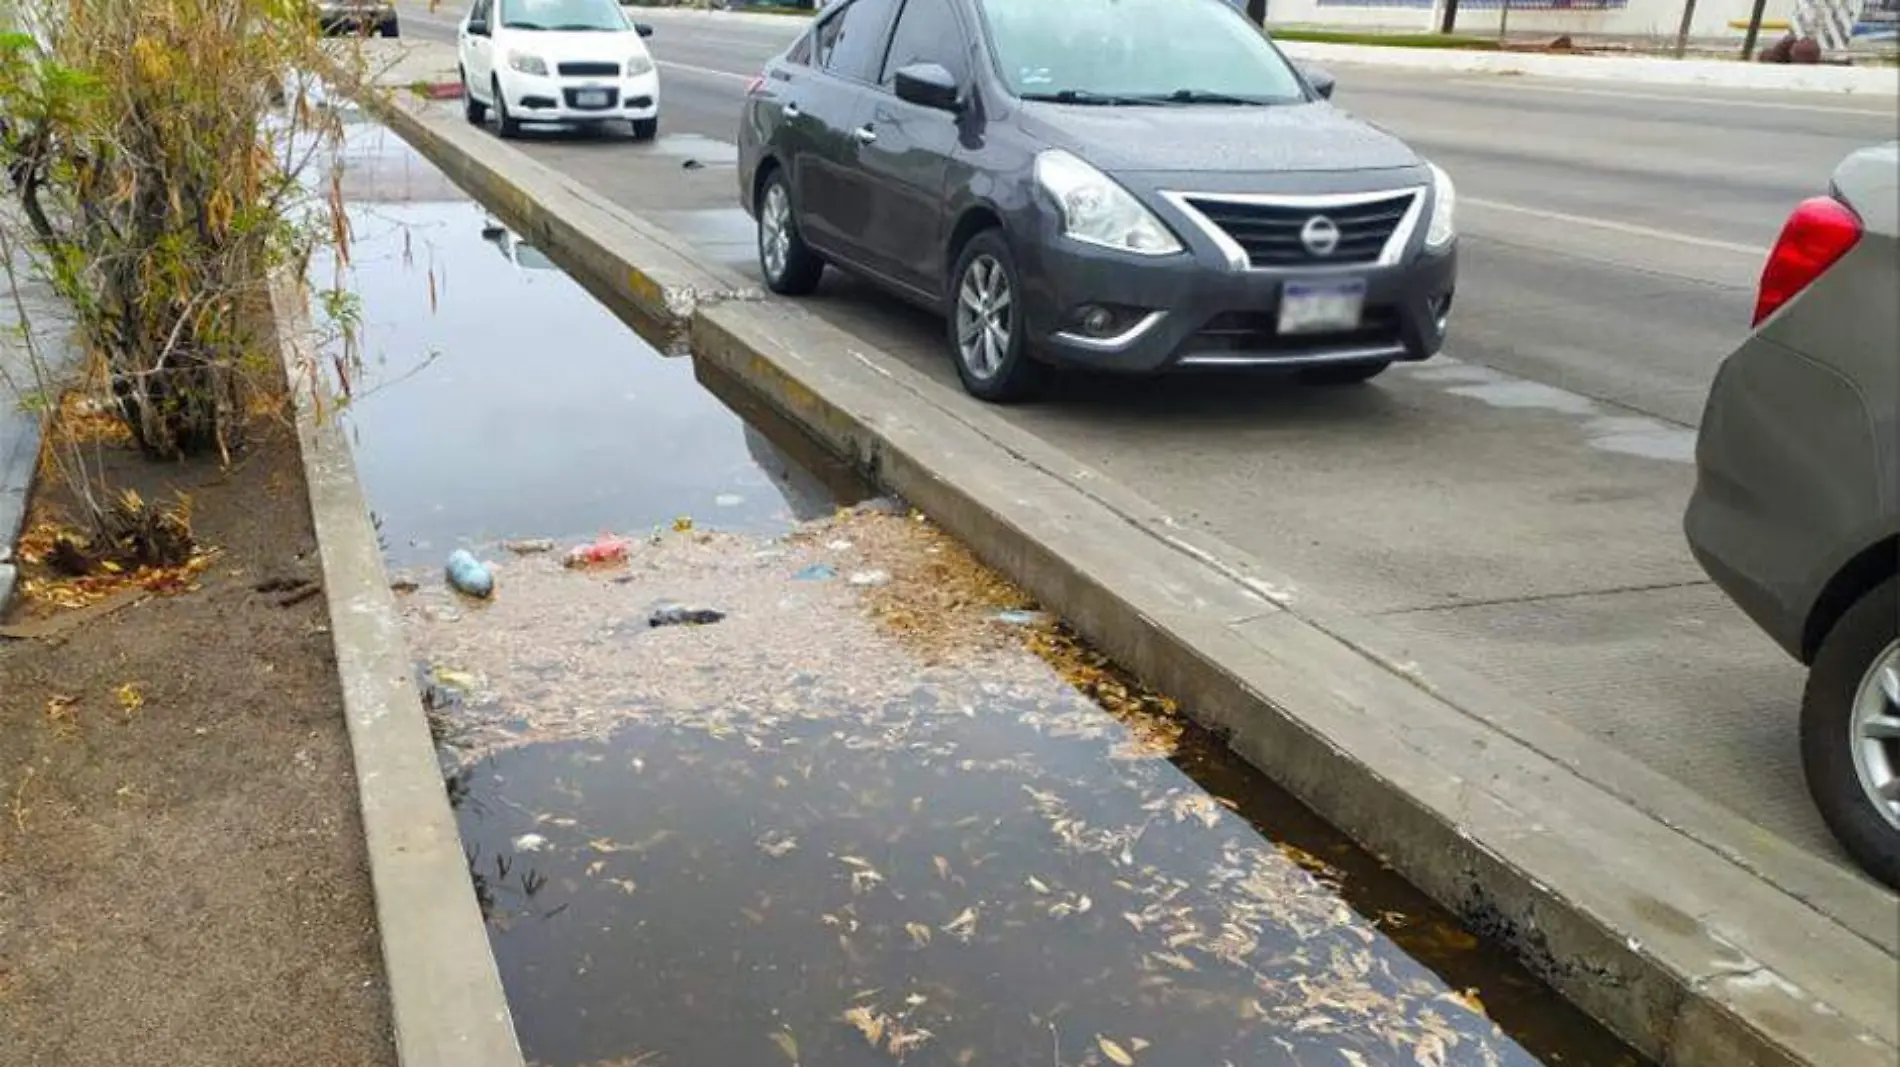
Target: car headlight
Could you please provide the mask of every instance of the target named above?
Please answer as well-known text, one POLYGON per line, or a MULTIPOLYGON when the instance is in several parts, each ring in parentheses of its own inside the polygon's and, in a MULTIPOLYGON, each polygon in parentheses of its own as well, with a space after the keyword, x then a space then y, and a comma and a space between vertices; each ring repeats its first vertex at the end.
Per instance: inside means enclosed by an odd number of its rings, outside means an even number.
POLYGON ((651 72, 654 68, 654 63, 649 54, 641 53, 630 58, 624 65, 624 75, 628 77, 640 76, 651 72))
POLYGON ((517 72, 537 76, 547 76, 548 68, 545 62, 541 57, 530 54, 518 52, 510 52, 507 57, 508 66, 517 72))
POLYGON ((1161 221, 1126 190, 1091 165, 1062 150, 1046 150, 1036 158, 1034 170, 1036 181, 1054 200, 1062 214, 1065 235, 1074 239, 1132 253, 1160 256, 1180 252, 1183 246, 1161 221))
POLYGON ((1425 239, 1427 247, 1435 249, 1448 245, 1456 236, 1455 216, 1456 198, 1455 186, 1448 174, 1435 164, 1429 164, 1433 178, 1433 205, 1425 239))

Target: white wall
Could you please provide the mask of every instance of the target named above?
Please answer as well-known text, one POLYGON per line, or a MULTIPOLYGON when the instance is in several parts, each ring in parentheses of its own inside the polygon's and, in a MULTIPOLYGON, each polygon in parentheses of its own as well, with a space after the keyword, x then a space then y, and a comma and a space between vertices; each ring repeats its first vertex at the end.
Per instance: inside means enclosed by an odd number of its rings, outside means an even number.
MULTIPOLYGON (((1628 0, 1625 8, 1604 10, 1536 10, 1514 7, 1508 18, 1511 35, 1555 36, 1563 34, 1675 38, 1680 22, 1684 0, 1628 0)), ((1422 6, 1321 5, 1317 0, 1269 0, 1268 25, 1295 23, 1422 30, 1437 28, 1438 11, 1422 6)), ((1752 11, 1752 0, 1697 0, 1690 36, 1698 38, 1732 38, 1739 43, 1743 31, 1729 27, 1730 20, 1746 20, 1752 11)), ((1496 33, 1501 11, 1495 7, 1477 8, 1461 4, 1456 21, 1457 32, 1479 34, 1496 33)), ((1792 16, 1797 0, 1767 0, 1765 20, 1786 20, 1792 16)), ((1765 30, 1763 40, 1772 42, 1780 33, 1765 30)))

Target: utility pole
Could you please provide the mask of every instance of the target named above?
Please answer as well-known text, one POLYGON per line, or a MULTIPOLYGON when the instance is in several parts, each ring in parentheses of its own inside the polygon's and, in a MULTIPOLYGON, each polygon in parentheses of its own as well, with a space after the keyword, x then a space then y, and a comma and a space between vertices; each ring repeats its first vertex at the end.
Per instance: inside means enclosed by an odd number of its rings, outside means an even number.
POLYGON ((1498 39, 1501 45, 1508 40, 1508 23, 1511 7, 1511 0, 1501 0, 1500 15, 1500 25, 1498 33, 1498 39))
POLYGON ((1439 28, 1439 33, 1450 34, 1454 32, 1459 0, 1445 0, 1442 21, 1439 28))

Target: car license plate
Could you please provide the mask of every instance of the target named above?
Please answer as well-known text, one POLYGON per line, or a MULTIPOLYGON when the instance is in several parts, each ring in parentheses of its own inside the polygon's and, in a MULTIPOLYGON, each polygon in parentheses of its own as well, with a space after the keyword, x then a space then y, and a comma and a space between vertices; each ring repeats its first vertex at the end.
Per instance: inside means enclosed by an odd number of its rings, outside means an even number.
POLYGON ((1361 279, 1315 282, 1289 282, 1283 287, 1278 317, 1278 332, 1284 335, 1350 331, 1359 328, 1367 284, 1361 279))
POLYGON ((609 101, 609 93, 605 90, 578 90, 575 94, 575 106, 586 108, 596 108, 608 106, 609 101))

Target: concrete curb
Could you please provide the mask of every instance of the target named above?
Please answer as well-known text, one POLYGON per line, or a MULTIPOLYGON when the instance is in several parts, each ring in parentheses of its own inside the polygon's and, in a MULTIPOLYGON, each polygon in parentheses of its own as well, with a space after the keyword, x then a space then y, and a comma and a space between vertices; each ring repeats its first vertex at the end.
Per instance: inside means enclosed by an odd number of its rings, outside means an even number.
POLYGON ((296 422, 354 761, 400 1067, 523 1067, 524 1062, 473 888, 386 574, 350 447, 334 420, 320 419, 311 401, 310 379, 317 366, 302 279, 278 278, 271 289, 287 377, 297 404, 296 422))
MULTIPOLYGON (((1713 59, 1676 59, 1655 57, 1483 51, 1341 44, 1275 39, 1289 56, 1303 60, 1454 73, 1493 73, 1582 80, 1613 80, 1621 83, 1792 92, 1844 93, 1892 98, 1900 94, 1900 71, 1890 67, 1856 67, 1776 65, 1713 59)), ((795 16, 730 12, 711 12, 661 8, 640 10, 640 19, 657 23, 672 21, 706 21, 784 28, 788 42, 802 20, 795 16)))
MULTIPOLYGON (((741 380, 835 453, 914 502, 1103 648, 1230 736, 1235 749, 1463 917, 1506 943, 1567 996, 1659 1062, 1680 1067, 1734 1067, 1745 1064, 1891 1067, 1900 1038, 1895 898, 1788 848, 1713 806, 1683 801, 1684 818, 1668 823, 1640 807, 1644 795, 1682 801, 1683 790, 1477 683, 1406 665, 1360 623, 1305 596, 1231 548, 1181 530, 1156 508, 902 364, 866 355, 857 339, 787 304, 726 298, 692 300, 691 339, 695 354, 741 380), (1746 851, 1767 875, 1732 858, 1746 851)), ((441 115, 383 100, 378 115, 629 320, 666 315, 669 283, 698 296, 744 289, 725 272, 696 263, 687 245, 486 135, 441 115)))

